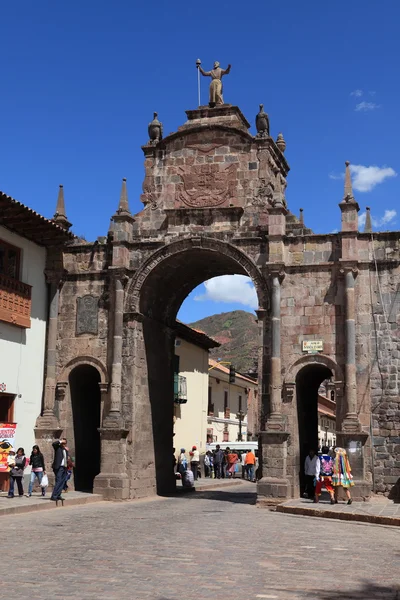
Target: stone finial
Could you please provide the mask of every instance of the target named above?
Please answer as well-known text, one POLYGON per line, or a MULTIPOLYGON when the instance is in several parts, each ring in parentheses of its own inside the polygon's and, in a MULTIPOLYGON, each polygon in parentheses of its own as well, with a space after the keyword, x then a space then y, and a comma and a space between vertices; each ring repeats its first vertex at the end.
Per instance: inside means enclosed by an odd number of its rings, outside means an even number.
POLYGON ((158 119, 158 113, 154 111, 153 116, 153 121, 150 122, 148 126, 149 144, 155 145, 162 139, 163 133, 163 127, 162 123, 158 119))
POLYGON ((256 123, 257 134, 256 138, 263 138, 269 136, 269 119, 268 114, 264 112, 264 104, 259 105, 260 110, 256 117, 255 123, 256 123))
POLYGON ((126 182, 126 178, 123 178, 122 183, 119 205, 117 210, 117 214, 120 215, 126 214, 130 215, 131 214, 129 208, 127 190, 126 182))
POLYGON ((372 221, 370 211, 370 207, 366 207, 366 218, 365 222, 364 231, 366 233, 372 233, 372 221))
POLYGON ((299 219, 300 224, 304 225, 304 221, 303 208, 300 208, 300 212, 299 219))
POLYGON ((346 160, 345 165, 345 177, 344 194, 343 201, 346 202, 355 202, 352 187, 350 168, 350 162, 346 160))
POLYGON ((63 228, 67 230, 71 227, 71 223, 68 220, 66 216, 65 204, 64 195, 63 185, 60 184, 59 187, 56 209, 53 219, 54 222, 63 228))
POLYGON ((276 142, 277 147, 278 147, 281 152, 284 153, 286 148, 286 143, 284 139, 283 134, 280 132, 277 137, 276 142))

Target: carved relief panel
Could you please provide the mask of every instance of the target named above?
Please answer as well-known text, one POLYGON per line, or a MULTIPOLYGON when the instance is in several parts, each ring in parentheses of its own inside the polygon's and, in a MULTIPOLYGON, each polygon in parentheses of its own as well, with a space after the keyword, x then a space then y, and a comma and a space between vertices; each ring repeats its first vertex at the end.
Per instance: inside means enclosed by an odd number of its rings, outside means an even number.
POLYGON ((87 295, 77 298, 76 334, 79 335, 84 333, 97 334, 98 332, 98 316, 99 298, 92 295, 87 295))

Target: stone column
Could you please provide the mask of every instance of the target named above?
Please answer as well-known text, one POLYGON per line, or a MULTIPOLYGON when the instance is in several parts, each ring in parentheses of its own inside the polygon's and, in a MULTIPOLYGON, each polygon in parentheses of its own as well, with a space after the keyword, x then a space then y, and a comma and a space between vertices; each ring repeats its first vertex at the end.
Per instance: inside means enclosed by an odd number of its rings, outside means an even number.
POLYGON ((284 275, 283 271, 275 271, 271 273, 271 357, 270 380, 270 414, 267 421, 267 431, 283 431, 285 427, 284 419, 281 411, 282 395, 281 363, 281 281, 284 275))
POLYGON ((58 322, 59 292, 59 278, 54 276, 49 276, 50 283, 49 288, 50 297, 49 304, 49 314, 47 336, 46 361, 46 373, 44 389, 43 406, 43 414, 37 419, 36 428, 45 429, 59 429, 59 424, 54 412, 56 385, 56 349, 58 322))
POLYGON ((345 385, 346 415, 343 424, 343 431, 351 432, 360 430, 360 427, 357 414, 357 394, 356 371, 356 343, 355 320, 355 275, 357 271, 351 268, 345 270, 345 361, 345 385))
POLYGON ((121 393, 122 371, 122 355, 123 333, 123 316, 124 294, 124 288, 121 276, 117 275, 114 281, 114 300, 113 304, 114 310, 113 339, 112 365, 111 372, 111 388, 110 409, 108 414, 104 420, 104 427, 119 427, 121 423, 121 393))

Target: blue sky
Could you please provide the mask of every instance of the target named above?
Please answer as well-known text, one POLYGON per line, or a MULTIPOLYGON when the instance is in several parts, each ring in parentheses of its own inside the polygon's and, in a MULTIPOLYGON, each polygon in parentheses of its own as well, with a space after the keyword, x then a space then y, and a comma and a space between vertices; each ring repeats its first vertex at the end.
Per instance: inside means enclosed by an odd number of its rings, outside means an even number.
MULTIPOLYGON (((288 0, 284 3, 224 1, 212 5, 186 2, 135 2, 131 0, 74 0, 66 2, 20 0, 1 4, 2 42, 2 93, 0 97, 0 189, 47 216, 53 215, 59 182, 64 184, 67 212, 77 234, 92 239, 105 234, 118 202, 121 177, 127 177, 131 211, 136 212, 142 208, 139 198, 143 176, 143 156, 140 146, 147 141, 147 125, 156 109, 167 133, 174 131, 185 119, 184 111, 197 106, 195 58, 200 57, 206 69, 217 59, 224 66, 232 62, 232 71, 224 82, 225 101, 238 105, 252 124, 261 101, 270 116, 272 135, 282 131, 287 143, 286 157, 292 169, 288 178, 287 201, 295 214, 303 207, 306 224, 318 233, 338 229, 341 215, 337 206, 343 192, 342 170, 345 159, 354 163, 355 194, 363 212, 368 204, 379 228, 398 229, 400 176, 398 145, 400 122, 398 118, 399 79, 398 74, 400 5, 389 1, 359 0, 325 3, 288 0)), ((231 300, 223 303, 203 287, 183 307, 180 318, 189 321, 211 313, 240 307, 251 309, 251 296, 246 307, 231 300)), ((207 84, 203 80, 202 97, 206 102, 207 84)))

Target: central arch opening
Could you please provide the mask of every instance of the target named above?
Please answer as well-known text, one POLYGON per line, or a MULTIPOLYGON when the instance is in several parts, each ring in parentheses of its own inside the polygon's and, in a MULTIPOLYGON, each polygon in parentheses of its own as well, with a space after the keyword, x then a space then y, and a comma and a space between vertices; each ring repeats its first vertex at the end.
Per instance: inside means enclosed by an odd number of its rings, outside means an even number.
POLYGON ((331 447, 336 442, 336 402, 334 388, 332 381, 333 373, 327 366, 320 364, 311 364, 303 367, 296 376, 296 391, 300 458, 299 481, 301 494, 305 493, 306 483, 304 468, 305 460, 310 450, 317 452, 325 445, 331 447))
POLYGON ((249 258, 232 247, 233 252, 224 251, 225 243, 215 242, 216 249, 201 246, 179 250, 160 260, 150 272, 140 289, 140 313, 145 317, 142 324, 147 370, 147 386, 151 410, 157 489, 158 494, 167 494, 174 490, 176 485, 173 467, 173 448, 174 398, 176 394, 176 375, 175 340, 178 335, 176 323, 176 317, 183 302, 192 290, 204 282, 222 275, 245 275, 251 278, 256 285, 259 303, 263 300, 259 283, 261 276, 249 258))

